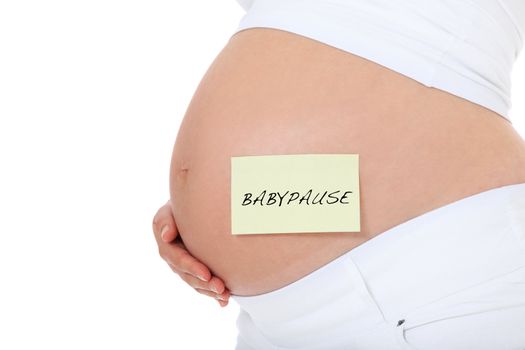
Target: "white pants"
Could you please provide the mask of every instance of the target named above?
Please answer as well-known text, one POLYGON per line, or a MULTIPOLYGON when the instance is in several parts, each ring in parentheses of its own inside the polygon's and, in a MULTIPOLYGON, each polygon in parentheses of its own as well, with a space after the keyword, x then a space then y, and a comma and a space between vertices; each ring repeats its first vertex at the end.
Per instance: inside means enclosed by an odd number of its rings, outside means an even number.
POLYGON ((399 224, 355 248, 304 277, 282 288, 260 295, 246 297, 231 295, 241 308, 237 321, 238 333, 237 350, 260 349, 277 349, 326 350, 335 349, 382 350, 411 349, 434 350, 525 350, 525 183, 494 188, 456 201, 399 224))

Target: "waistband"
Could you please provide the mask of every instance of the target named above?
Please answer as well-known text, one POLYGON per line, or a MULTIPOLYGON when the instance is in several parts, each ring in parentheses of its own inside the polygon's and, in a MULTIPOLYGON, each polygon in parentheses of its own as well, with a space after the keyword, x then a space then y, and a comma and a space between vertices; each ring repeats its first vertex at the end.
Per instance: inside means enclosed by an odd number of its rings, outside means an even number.
POLYGON ((347 306, 362 322, 367 316, 367 309, 359 310, 360 305, 366 305, 369 309, 371 297, 386 319, 396 319, 400 314, 442 297, 514 270, 525 265, 525 182, 495 188, 469 196, 427 212, 404 222, 374 237, 298 280, 274 291, 254 296, 230 296, 257 322, 280 322, 315 313, 317 309, 331 304, 338 308, 336 301, 346 300, 347 306))

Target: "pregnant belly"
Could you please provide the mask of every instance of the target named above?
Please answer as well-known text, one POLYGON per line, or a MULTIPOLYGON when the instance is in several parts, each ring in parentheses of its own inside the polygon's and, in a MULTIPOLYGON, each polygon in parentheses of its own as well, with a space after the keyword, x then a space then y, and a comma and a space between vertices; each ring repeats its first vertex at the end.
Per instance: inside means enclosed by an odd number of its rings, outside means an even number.
POLYGON ((291 283, 382 232, 409 219, 468 195, 506 184, 525 182, 525 146, 510 124, 497 114, 451 94, 431 88, 365 59, 289 32, 265 28, 255 28, 236 33, 213 62, 198 87, 181 124, 173 150, 170 174, 170 192, 174 214, 181 237, 192 254, 209 266, 213 273, 223 279, 233 295, 254 295, 270 291, 291 283), (230 157, 245 155, 302 154, 308 153, 343 153, 360 154, 361 232, 329 232, 233 236, 231 232, 230 211, 230 157))

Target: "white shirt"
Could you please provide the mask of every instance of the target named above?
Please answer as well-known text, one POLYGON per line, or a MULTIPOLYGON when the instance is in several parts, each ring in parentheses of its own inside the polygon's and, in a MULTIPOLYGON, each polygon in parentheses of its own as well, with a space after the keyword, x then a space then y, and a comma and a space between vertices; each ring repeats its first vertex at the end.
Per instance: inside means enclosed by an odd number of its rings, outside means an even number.
POLYGON ((281 29, 302 35, 366 58, 418 81, 429 87, 435 87, 471 101, 494 111, 511 122, 508 112, 511 107, 511 73, 513 65, 522 48, 525 35, 525 0, 316 0, 237 0, 246 11, 235 32, 252 27, 267 27, 281 29))

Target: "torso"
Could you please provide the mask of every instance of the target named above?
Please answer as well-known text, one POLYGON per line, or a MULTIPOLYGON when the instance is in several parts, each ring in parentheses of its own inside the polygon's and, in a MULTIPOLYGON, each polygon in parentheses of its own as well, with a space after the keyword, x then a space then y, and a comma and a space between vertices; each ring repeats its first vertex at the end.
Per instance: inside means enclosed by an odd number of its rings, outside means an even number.
POLYGON ((174 214, 181 237, 192 254, 209 266, 213 273, 224 280, 231 293, 238 295, 254 295, 271 291, 291 283, 386 230, 419 215, 467 196, 500 186, 525 182, 525 143, 509 122, 495 112, 444 91, 432 88, 368 60, 304 37, 283 31, 265 28, 254 28, 236 33, 215 60, 201 82, 189 106, 179 131, 173 152, 170 179, 170 189, 174 214), (317 233, 232 236, 230 225, 230 157, 239 155, 296 154, 302 153, 359 153, 361 212, 361 231, 353 233, 317 233))

